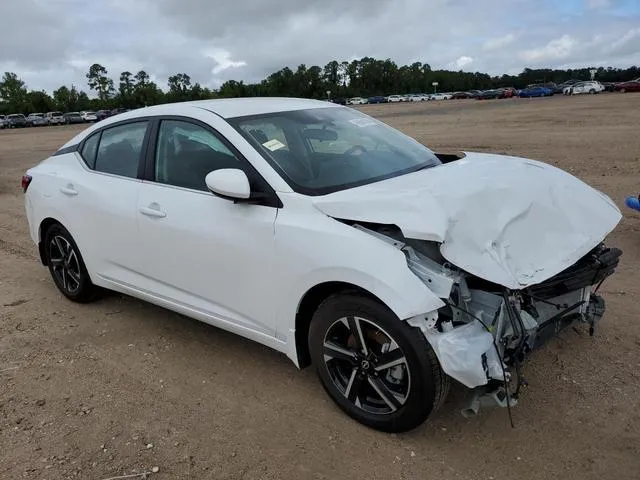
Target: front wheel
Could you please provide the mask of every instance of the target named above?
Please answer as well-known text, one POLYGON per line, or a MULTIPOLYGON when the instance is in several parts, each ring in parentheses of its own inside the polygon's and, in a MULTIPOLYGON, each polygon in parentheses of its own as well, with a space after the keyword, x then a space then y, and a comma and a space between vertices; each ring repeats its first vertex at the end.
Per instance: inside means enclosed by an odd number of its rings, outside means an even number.
POLYGON ((433 350, 419 329, 412 327, 400 320, 385 306, 374 300, 356 293, 345 293, 329 297, 319 306, 312 319, 309 334, 309 349, 319 377, 324 388, 338 406, 347 414, 364 425, 386 432, 404 432, 418 427, 442 404, 449 390, 449 378, 443 372, 433 350))

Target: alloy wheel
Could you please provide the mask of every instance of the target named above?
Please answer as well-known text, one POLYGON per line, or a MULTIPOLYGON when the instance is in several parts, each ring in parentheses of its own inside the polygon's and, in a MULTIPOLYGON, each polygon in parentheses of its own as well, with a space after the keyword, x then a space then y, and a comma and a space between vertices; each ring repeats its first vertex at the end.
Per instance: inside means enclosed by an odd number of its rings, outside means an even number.
POLYGON ((68 294, 73 295, 78 291, 81 285, 81 270, 78 256, 70 242, 64 236, 56 235, 51 240, 49 244, 48 254, 52 272, 59 284, 68 294))
POLYGON ((338 319, 327 329, 323 343, 323 355, 326 368, 333 383, 350 403, 370 414, 386 415, 394 412, 401 408, 408 399, 411 387, 411 380, 407 360, 404 353, 395 340, 387 332, 370 320, 353 316, 338 319))

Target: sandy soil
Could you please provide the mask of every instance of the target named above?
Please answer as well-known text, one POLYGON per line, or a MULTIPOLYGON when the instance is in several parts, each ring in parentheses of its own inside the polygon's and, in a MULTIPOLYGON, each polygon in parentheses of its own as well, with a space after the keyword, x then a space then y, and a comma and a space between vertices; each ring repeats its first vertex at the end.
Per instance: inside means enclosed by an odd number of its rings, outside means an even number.
MULTIPOLYGON (((625 250, 619 272, 602 287, 609 311, 593 339, 583 330, 567 331, 533 356, 525 368, 530 384, 513 413, 516 429, 510 428, 506 410, 488 409, 470 421, 459 416, 463 395, 455 390, 443 409, 424 426, 406 435, 386 435, 368 429, 347 418, 328 400, 310 368, 300 372, 281 354, 227 333, 135 300, 114 295, 90 306, 75 305, 63 299, 40 264, 28 235, 19 185, 22 171, 45 157, 75 133, 78 126, 0 131, 0 478, 59 479, 74 478, 95 479, 159 469, 152 479, 202 478, 437 479, 631 479, 640 477, 640 305, 640 215, 624 208, 624 220, 608 241, 625 250)), ((640 192, 640 94, 606 94, 585 97, 520 100, 435 102, 361 107, 439 151, 478 150, 527 156, 561 166, 610 195, 622 208, 625 195, 640 192)))

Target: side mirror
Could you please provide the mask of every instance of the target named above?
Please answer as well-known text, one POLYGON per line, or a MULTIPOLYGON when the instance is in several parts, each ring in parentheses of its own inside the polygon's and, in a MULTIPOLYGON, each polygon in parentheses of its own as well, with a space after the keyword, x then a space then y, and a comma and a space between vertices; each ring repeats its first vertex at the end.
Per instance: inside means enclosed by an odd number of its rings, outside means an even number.
POLYGON ((207 174, 205 178, 205 182, 209 190, 216 195, 229 200, 246 200, 250 198, 251 194, 250 183, 245 173, 239 169, 229 168, 227 169, 221 169, 213 171, 207 174))

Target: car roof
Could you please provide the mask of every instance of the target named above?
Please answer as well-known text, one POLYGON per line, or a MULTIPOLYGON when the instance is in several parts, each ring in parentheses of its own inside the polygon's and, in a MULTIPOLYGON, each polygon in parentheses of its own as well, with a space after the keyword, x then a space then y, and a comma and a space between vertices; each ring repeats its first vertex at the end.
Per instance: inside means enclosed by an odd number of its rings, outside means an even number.
MULTIPOLYGON (((206 110, 226 119, 238 117, 288 111, 318 108, 346 108, 331 102, 301 98, 279 97, 241 97, 222 99, 202 100, 162 104, 135 109, 106 118, 99 123, 99 127, 103 127, 112 123, 149 116, 160 115, 181 115, 188 116, 196 109, 206 110)), ((63 146, 66 147, 77 143, 92 132, 95 128, 90 128, 75 136, 63 146)))

